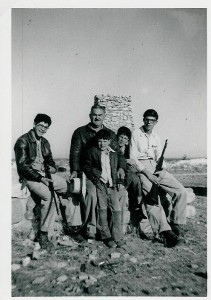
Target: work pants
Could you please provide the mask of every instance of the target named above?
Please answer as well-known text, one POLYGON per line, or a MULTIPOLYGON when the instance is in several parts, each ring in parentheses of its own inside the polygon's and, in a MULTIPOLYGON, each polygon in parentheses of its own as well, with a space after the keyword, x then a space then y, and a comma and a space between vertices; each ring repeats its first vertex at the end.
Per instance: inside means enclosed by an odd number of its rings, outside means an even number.
POLYGON ((118 193, 116 189, 116 188, 111 187, 107 187, 107 185, 101 182, 98 182, 96 186, 97 198, 98 209, 99 219, 100 231, 102 240, 105 239, 113 237, 113 239, 117 242, 121 240, 122 236, 121 223, 121 208, 120 203, 118 197, 118 193), (112 228, 110 229, 108 223, 108 209, 110 209, 111 213, 112 228))
MULTIPOLYGON (((41 182, 38 182, 27 180, 26 185, 31 193, 33 199, 29 198, 29 203, 27 203, 27 208, 32 208, 32 199, 34 200, 36 205, 35 209, 35 213, 40 214, 40 230, 46 232, 50 231, 54 226, 55 220, 57 214, 55 204, 48 186, 47 186, 41 182)), ((72 226, 76 226, 81 225, 81 217, 80 206, 72 201, 66 198, 67 187, 67 183, 65 179, 61 177, 56 174, 52 174, 52 177, 54 189, 57 195, 61 195, 60 199, 62 204, 65 208, 65 211, 67 222, 72 224, 72 226)), ((58 208, 59 206, 58 202, 57 204, 58 208)))
MULTIPOLYGON (((165 170, 157 172, 159 181, 160 188, 167 192, 172 198, 172 212, 170 216, 170 221, 175 224, 186 224, 186 213, 187 197, 187 193, 185 189, 182 184, 178 182, 176 178, 165 170)), ((171 229, 167 222, 165 213, 162 206, 159 201, 158 205, 150 205, 146 203, 145 204, 146 209, 153 232, 159 231, 160 232, 165 230, 169 230, 171 229)), ((142 187, 143 194, 146 196, 151 190, 152 184, 142 172, 140 176, 142 187)), ((153 160, 143 160, 141 161, 145 168, 154 174, 156 164, 153 160)))

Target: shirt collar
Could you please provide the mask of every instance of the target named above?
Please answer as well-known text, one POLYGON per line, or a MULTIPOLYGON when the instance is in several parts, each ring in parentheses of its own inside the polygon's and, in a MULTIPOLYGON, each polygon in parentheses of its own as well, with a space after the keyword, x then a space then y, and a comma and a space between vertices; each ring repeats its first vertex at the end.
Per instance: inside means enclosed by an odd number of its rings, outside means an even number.
MULTIPOLYGON (((146 134, 144 130, 143 126, 140 127, 141 135, 146 136, 150 136, 146 134)), ((155 133, 152 131, 150 135, 151 136, 155 137, 155 133)))

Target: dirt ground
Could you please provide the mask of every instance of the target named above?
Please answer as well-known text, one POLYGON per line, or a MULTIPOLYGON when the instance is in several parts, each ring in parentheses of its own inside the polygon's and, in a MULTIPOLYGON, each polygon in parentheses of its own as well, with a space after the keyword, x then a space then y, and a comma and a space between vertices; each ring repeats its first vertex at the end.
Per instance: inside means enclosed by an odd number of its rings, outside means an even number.
POLYGON ((13 229, 12 234, 12 296, 16 297, 55 296, 175 296, 180 297, 184 296, 207 297, 207 216, 206 175, 200 177, 198 174, 180 175, 178 170, 174 170, 176 175, 185 186, 195 187, 196 199, 191 203, 196 209, 196 214, 194 218, 188 219, 185 231, 185 244, 179 247, 167 248, 161 243, 150 240, 143 240, 134 232, 125 236, 126 244, 125 249, 109 249, 99 241, 87 241, 81 244, 74 243, 70 246, 57 245, 52 254, 38 251, 39 255, 31 259, 35 244, 28 239, 28 232, 13 229), (98 258, 101 262, 98 266, 98 258))

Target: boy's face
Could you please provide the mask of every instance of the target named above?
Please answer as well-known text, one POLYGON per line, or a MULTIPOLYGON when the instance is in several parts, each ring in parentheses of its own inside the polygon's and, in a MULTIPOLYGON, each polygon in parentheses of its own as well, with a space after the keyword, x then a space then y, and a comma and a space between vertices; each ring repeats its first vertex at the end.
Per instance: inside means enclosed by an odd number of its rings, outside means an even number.
POLYGON ((110 144, 110 140, 109 139, 105 139, 101 138, 103 139, 98 139, 97 144, 98 142, 98 148, 102 151, 107 150, 107 149, 110 144))
POLYGON ((122 134, 118 136, 118 144, 121 148, 122 147, 126 145, 128 145, 129 141, 129 139, 126 135, 122 134))

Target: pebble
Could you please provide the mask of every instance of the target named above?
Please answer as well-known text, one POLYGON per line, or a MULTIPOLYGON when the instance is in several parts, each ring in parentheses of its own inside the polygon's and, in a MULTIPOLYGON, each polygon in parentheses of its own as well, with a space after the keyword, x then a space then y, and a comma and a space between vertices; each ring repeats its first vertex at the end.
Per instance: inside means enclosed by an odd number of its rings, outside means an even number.
POLYGON ((21 267, 21 265, 17 264, 12 264, 11 270, 14 272, 15 271, 19 270, 21 267))
POLYGON ((191 268, 193 269, 197 269, 199 266, 196 264, 191 264, 191 268))
POLYGON ((97 276, 97 278, 101 278, 107 276, 107 274, 105 272, 101 271, 100 272, 97 276))
POLYGON ((132 256, 129 260, 134 263, 137 263, 137 258, 133 257, 132 256))
POLYGON ((117 258, 119 258, 121 255, 122 254, 118 252, 114 252, 110 254, 110 256, 112 259, 117 258))
POLYGON ((79 276, 79 280, 83 281, 84 280, 88 279, 88 275, 85 273, 80 273, 79 276))
POLYGON ((22 243, 22 245, 27 247, 28 246, 32 246, 33 242, 31 239, 25 239, 22 243))
POLYGON ((63 282, 67 280, 69 278, 65 275, 63 275, 57 278, 57 282, 58 284, 63 282))
POLYGON ((12 289, 15 289, 16 287, 16 285, 12 285, 12 289))
POLYGON ((31 283, 34 284, 41 284, 45 279, 45 277, 39 277, 35 278, 35 280, 31 283))
POLYGON ((124 255, 124 256, 126 259, 130 257, 131 256, 127 253, 125 254, 124 255))
POLYGON ((40 258, 40 252, 38 250, 34 250, 32 254, 32 259, 37 260, 40 258))
POLYGON ((31 260, 30 257, 25 257, 27 258, 22 259, 22 265, 25 267, 29 264, 31 260))
POLYGON ((41 248, 40 244, 37 242, 36 241, 34 248, 35 252, 36 250, 40 250, 41 248))

